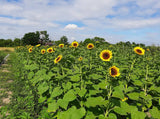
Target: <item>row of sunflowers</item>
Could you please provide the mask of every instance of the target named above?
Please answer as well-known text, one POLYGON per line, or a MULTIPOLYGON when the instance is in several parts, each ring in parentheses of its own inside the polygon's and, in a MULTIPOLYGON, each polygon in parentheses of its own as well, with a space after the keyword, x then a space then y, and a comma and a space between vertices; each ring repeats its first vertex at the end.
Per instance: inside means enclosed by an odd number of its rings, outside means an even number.
POLYGON ((63 44, 59 44, 59 46, 42 46, 39 44, 35 46, 18 47, 16 50, 19 64, 23 65, 20 75, 31 91, 34 98, 34 108, 39 110, 33 110, 37 113, 35 115, 30 111, 28 115, 32 118, 38 115, 38 118, 78 119, 84 118, 87 119, 97 118, 102 119, 121 119, 125 118, 132 119, 159 118, 160 110, 159 112, 160 106, 158 105, 160 101, 160 72, 159 74, 160 66, 157 64, 160 64, 158 50, 154 54, 147 47, 131 46, 119 46, 106 44, 98 46, 96 44, 90 43, 85 46, 81 46, 77 41, 73 41, 70 46, 66 46, 63 44))

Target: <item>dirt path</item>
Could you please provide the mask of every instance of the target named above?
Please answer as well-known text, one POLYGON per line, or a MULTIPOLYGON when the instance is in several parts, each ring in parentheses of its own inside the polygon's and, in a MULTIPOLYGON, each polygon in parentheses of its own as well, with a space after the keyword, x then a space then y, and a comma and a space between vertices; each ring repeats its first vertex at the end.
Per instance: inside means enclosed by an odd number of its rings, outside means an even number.
POLYGON ((0 118, 3 118, 4 115, 9 115, 9 113, 5 111, 4 111, 3 107, 4 108, 10 103, 10 99, 12 95, 12 93, 11 88, 10 88, 13 81, 12 79, 13 75, 11 71, 11 65, 9 65, 9 57, 7 57, 4 62, 5 63, 1 65, 0 68, 0 118))

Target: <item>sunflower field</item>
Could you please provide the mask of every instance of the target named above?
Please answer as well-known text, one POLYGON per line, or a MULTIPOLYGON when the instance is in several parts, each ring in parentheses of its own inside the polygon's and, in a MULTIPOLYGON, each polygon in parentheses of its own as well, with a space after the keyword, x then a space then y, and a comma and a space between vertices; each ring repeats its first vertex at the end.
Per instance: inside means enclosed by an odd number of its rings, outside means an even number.
POLYGON ((21 119, 74 119, 151 119, 160 119, 160 51, 158 48, 153 50, 146 47, 136 46, 120 46, 106 44, 102 45, 97 42, 94 44, 90 43, 85 46, 81 46, 78 42, 74 41, 69 47, 63 44, 59 44, 59 46, 42 46, 39 44, 36 46, 16 47, 16 54, 14 66, 16 80, 13 89, 13 95, 11 107, 12 111, 10 116, 21 119))

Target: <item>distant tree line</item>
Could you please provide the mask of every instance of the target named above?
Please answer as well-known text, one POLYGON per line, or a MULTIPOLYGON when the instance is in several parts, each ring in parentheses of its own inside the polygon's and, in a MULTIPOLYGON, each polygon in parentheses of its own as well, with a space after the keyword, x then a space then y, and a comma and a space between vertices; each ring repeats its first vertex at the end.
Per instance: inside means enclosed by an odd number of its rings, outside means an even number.
MULTIPOLYGON (((38 31, 34 32, 31 32, 24 34, 25 35, 21 38, 15 38, 14 40, 8 39, 0 39, 0 47, 11 47, 15 46, 30 45, 35 45, 39 44, 44 45, 58 45, 62 43, 66 45, 68 45, 69 44, 68 39, 66 36, 62 36, 59 40, 55 41, 49 39, 49 33, 48 35, 47 31, 38 31)), ((80 41, 80 45, 85 45, 89 43, 100 44, 105 44, 110 45, 110 43, 105 41, 105 39, 103 38, 97 37, 93 37, 95 38, 87 38, 83 41, 80 41)), ((121 42, 123 41, 120 42, 115 44, 115 45, 128 46, 135 46, 139 45, 142 46, 146 46, 143 44, 137 44, 134 42, 130 43, 129 41, 125 42, 121 42)))

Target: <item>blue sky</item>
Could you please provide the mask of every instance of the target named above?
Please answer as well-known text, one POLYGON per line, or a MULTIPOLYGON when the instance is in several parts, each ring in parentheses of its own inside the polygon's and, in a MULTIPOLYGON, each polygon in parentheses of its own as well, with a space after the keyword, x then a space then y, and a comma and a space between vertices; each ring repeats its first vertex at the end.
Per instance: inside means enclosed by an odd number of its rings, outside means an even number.
POLYGON ((0 38, 8 39, 9 38, 13 39, 17 37, 22 38, 25 33, 46 30, 48 31, 51 40, 59 40, 61 36, 66 35, 71 43, 73 40, 82 41, 86 38, 92 38, 96 36, 105 38, 108 42, 112 43, 116 43, 120 41, 127 41, 139 43, 143 43, 147 45, 160 45, 160 0, 106 0, 0 0, 0 28, 1 26, 0 34, 0 38))

